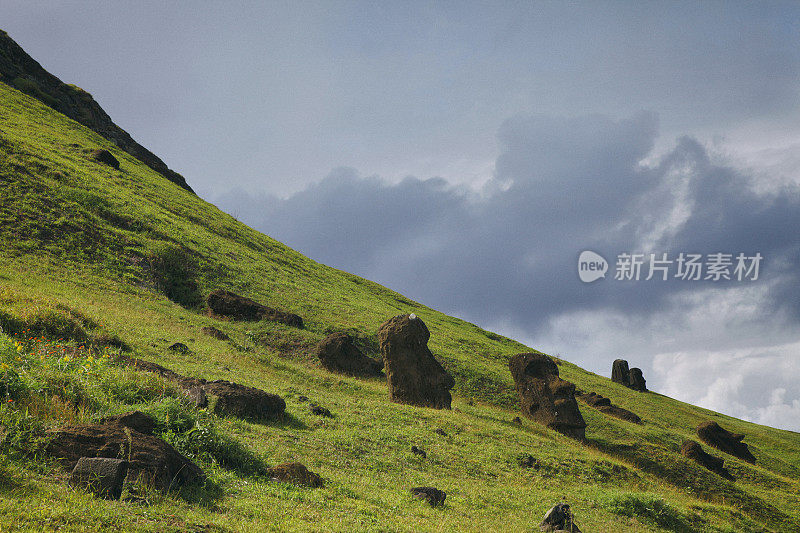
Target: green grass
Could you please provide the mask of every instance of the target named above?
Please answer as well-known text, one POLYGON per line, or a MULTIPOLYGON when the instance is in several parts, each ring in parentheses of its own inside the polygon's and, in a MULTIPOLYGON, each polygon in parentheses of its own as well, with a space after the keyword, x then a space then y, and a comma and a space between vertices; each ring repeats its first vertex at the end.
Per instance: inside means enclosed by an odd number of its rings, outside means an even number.
POLYGON ((652 393, 638 394, 563 360, 560 374, 585 391, 596 391, 643 418, 640 427, 581 406, 588 424, 586 444, 575 442, 525 419, 521 427, 510 422, 518 413, 507 359, 530 348, 423 306, 377 284, 315 262, 243 224, 172 183, 90 131, 22 93, 0 83, 0 339, 4 402, 0 414, 5 436, 0 447, 0 530, 177 531, 211 525, 235 531, 530 531, 554 502, 569 502, 583 531, 800 531, 800 435, 744 422, 652 393), (148 494, 146 505, 103 501, 68 487, 59 468, 35 450, 44 430, 66 423, 88 421, 133 409, 148 411, 159 420, 159 434, 192 457, 209 473, 210 483, 196 492, 172 495, 148 494), (377 355, 377 327, 392 315, 413 312, 422 317, 431 331, 430 349, 457 380, 452 412, 390 404, 385 384, 380 379, 356 379, 328 373, 314 361, 313 346, 330 332, 343 330, 355 335, 370 355, 377 355), (257 423, 188 410, 177 402, 174 386, 157 377, 118 366, 108 357, 124 350, 184 374, 211 379, 227 379, 282 395, 288 403, 285 420, 257 423), (758 460, 754 466, 725 455, 725 464, 738 480, 733 484, 680 457, 677 449, 701 421, 710 419, 743 434, 758 460), (303 330, 277 324, 217 321, 202 312, 202 296, 223 287, 304 317, 303 330), (326 478, 324 489, 309 489, 272 482, 262 475, 267 466, 296 459, 326 478), (448 492, 445 507, 434 509, 411 497, 409 487, 430 484, 448 492), (119 171, 87 159, 90 152, 99 147, 109 149, 121 163, 119 171), (301 394, 333 411, 332 420, 312 415, 301 394), (232 337, 224 342, 204 335, 200 329, 211 324, 232 337), (520 454, 533 454, 540 468, 525 469, 516 463, 520 454), (187 355, 166 350, 175 341, 189 345, 187 355), (410 453, 412 444, 428 451, 427 460, 410 453))

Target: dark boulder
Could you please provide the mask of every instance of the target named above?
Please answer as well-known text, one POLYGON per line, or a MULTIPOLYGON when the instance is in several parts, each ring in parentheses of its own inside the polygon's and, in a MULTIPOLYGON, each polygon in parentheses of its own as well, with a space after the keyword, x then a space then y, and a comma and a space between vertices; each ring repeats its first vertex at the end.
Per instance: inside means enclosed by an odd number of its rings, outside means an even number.
POLYGON ((218 289, 211 292, 207 298, 207 304, 212 316, 238 320, 254 321, 263 320, 278 322, 299 328, 303 328, 303 319, 297 315, 265 306, 251 299, 223 289, 218 289))
POLYGON ((626 360, 618 359, 613 362, 612 367, 612 381, 616 383, 621 384, 627 387, 630 383, 629 370, 628 362, 626 360))
MULTIPOLYGON (((178 452, 169 444, 154 436, 142 433, 124 423, 124 417, 117 421, 100 424, 88 424, 63 427, 49 433, 50 439, 45 448, 46 452, 60 461, 66 468, 73 470, 81 458, 101 458, 126 459, 128 463, 126 482, 141 482, 163 491, 175 490, 182 486, 201 482, 205 480, 205 475, 201 469, 190 460, 178 452)), ((135 422, 134 426, 140 426, 140 422, 135 422)))
POLYGON ((540 525, 540 530, 544 532, 556 532, 561 531, 573 533, 582 533, 574 521, 574 517, 568 504, 557 504, 547 511, 540 525))
POLYGON ((219 340, 225 341, 229 340, 229 336, 225 333, 218 329, 212 326, 205 326, 200 330, 205 334, 219 340))
POLYGON ((90 157, 95 161, 109 166, 113 168, 118 170, 120 167, 120 163, 108 150, 104 149, 98 149, 91 152, 90 157))
POLYGON ((367 376, 374 377, 382 375, 383 364, 363 354, 355 344, 351 336, 343 332, 338 332, 328 336, 319 343, 316 348, 316 354, 324 368, 331 371, 357 376, 367 376))
POLYGON ((200 387, 207 396, 216 396, 217 400, 214 404, 214 412, 223 416, 234 416, 242 418, 261 419, 279 418, 283 415, 286 405, 284 400, 280 396, 268 393, 259 389, 222 380, 218 380, 203 383, 200 387))
POLYGON ((547 355, 539 353, 522 353, 511 358, 509 366, 521 404, 521 410, 524 415, 546 426, 572 438, 584 440, 586 424, 580 412, 575 396, 575 385, 559 377, 558 367, 547 355))
POLYGON ((591 393, 579 395, 578 398, 590 406, 607 415, 623 420, 638 424, 641 423, 641 418, 634 413, 626 409, 613 405, 609 399, 593 392, 589 392, 591 393))
POLYGON ((686 440, 682 445, 680 451, 682 455, 698 463, 707 469, 731 481, 735 481, 733 477, 727 469, 723 467, 724 460, 709 454, 703 450, 700 444, 691 440, 686 440))
POLYGON ((512 418, 512 422, 518 425, 522 425, 522 421, 519 416, 512 418))
POLYGON ((745 436, 744 434, 736 434, 724 429, 715 422, 708 421, 700 424, 697 428, 697 434, 703 442, 724 452, 737 457, 749 463, 755 463, 756 459, 746 444, 742 442, 745 436))
POLYGON ((310 403, 310 409, 311 413, 317 416, 321 416, 327 418, 333 418, 334 416, 332 412, 328 409, 315 403, 310 403))
POLYGON ((519 466, 524 468, 528 468, 539 469, 541 465, 538 459, 534 458, 531 454, 525 454, 518 457, 517 461, 519 466))
POLYGON ((324 480, 317 474, 311 471, 301 463, 293 462, 278 465, 268 469, 266 473, 267 477, 280 482, 302 485, 314 488, 324 487, 324 480))
POLYGON ((415 445, 411 445, 411 452, 415 455, 421 456, 423 458, 427 458, 427 453, 423 450, 419 448, 415 445))
POLYGON ((646 381, 643 376, 642 369, 634 367, 630 369, 629 378, 629 382, 628 386, 633 390, 640 392, 647 392, 646 381))
POLYGON ((120 499, 123 485, 128 471, 128 462, 122 459, 99 457, 81 457, 77 462, 71 473, 70 484, 77 487, 84 488, 100 497, 108 499, 120 499))
POLYGON ((168 350, 183 354, 185 354, 189 352, 190 351, 187 345, 183 343, 179 342, 176 342, 169 346, 168 350))
POLYGON ((432 507, 443 505, 446 498, 446 493, 433 487, 416 487, 410 489, 410 491, 414 497, 427 501, 432 507))
POLYGON ((116 425, 130 428, 146 435, 151 435, 156 427, 156 422, 154 418, 140 411, 134 411, 128 413, 106 417, 100 420, 100 425, 116 425))
POLYGON ((451 407, 450 389, 455 385, 454 379, 435 358, 427 346, 430 334, 428 329, 422 320, 412 314, 395 316, 381 325, 378 332, 381 352, 383 359, 391 401, 395 402, 440 409, 451 407))

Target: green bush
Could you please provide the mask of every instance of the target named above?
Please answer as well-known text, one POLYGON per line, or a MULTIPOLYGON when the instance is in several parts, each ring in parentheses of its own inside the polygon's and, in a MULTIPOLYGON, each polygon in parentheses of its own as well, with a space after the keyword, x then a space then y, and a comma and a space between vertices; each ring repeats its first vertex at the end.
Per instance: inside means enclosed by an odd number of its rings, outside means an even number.
POLYGON ((701 530, 705 520, 696 515, 685 515, 663 500, 648 494, 626 493, 611 497, 603 506, 611 512, 622 516, 635 518, 641 522, 678 533, 694 533, 701 530))
POLYGON ((199 267, 196 259, 186 251, 174 244, 160 244, 148 254, 146 258, 149 269, 157 288, 169 299, 185 307, 195 307, 203 301, 196 278, 199 267))

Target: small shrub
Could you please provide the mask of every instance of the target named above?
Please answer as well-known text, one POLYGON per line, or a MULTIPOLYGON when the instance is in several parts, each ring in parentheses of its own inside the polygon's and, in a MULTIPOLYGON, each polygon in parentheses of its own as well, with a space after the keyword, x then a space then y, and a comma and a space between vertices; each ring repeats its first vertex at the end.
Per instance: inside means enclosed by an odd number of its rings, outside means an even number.
POLYGON ((702 525, 705 521, 701 517, 694 515, 689 516, 682 513, 663 500, 647 494, 626 493, 611 497, 603 506, 611 512, 622 516, 635 518, 641 522, 678 533, 693 533, 702 529, 702 525))
POLYGON ((146 256, 146 262, 157 288, 169 299, 185 307, 195 307, 203 301, 196 278, 199 267, 196 259, 180 247, 170 244, 162 244, 146 256))

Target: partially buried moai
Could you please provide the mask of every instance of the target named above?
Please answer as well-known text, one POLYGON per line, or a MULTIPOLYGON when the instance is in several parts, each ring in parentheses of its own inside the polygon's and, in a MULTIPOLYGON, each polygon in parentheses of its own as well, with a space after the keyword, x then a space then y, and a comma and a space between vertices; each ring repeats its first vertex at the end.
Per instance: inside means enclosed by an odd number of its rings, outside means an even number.
POLYGON ((378 332, 381 353, 384 360, 384 369, 390 394, 390 399, 394 402, 441 409, 451 407, 451 396, 449 391, 455 384, 454 379, 435 358, 427 346, 430 335, 428 328, 421 319, 412 314, 395 316, 382 324, 378 332))
POLYGON ((521 404, 521 409, 524 415, 546 426, 572 438, 584 440, 586 424, 580 412, 575 396, 575 384, 560 378, 558 368, 553 360, 545 354, 537 353, 524 353, 513 356, 509 363, 509 366, 521 404))

